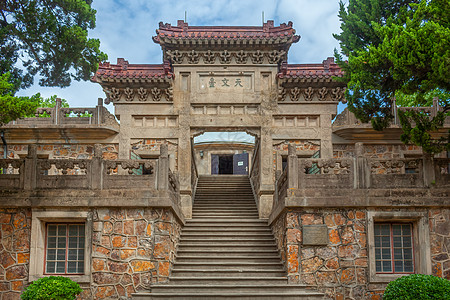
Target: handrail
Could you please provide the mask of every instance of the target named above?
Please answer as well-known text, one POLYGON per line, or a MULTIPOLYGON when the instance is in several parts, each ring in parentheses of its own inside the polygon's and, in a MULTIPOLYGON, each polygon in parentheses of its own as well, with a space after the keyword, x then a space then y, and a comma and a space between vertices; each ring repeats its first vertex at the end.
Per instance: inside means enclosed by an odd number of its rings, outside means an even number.
POLYGON ((256 142, 254 150, 252 159, 250 172, 249 173, 251 178, 251 175, 253 172, 255 164, 257 157, 259 160, 260 150, 260 139, 256 139, 256 142))
POLYGON ((191 185, 192 197, 192 201, 194 200, 195 196, 196 188, 198 180, 199 174, 198 176, 198 171, 195 159, 194 150, 193 139, 191 139, 191 185))

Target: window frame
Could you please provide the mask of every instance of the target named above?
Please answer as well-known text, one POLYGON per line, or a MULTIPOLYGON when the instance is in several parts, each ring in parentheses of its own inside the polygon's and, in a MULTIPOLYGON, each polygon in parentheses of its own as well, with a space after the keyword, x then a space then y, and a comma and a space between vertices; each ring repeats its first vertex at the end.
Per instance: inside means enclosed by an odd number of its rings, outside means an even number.
MULTIPOLYGON (((44 264, 43 275, 56 276, 72 276, 83 275, 85 272, 79 273, 68 273, 68 265, 69 259, 68 261, 69 239, 69 225, 82 225, 86 226, 85 222, 45 222, 45 237, 44 244, 45 242, 44 255, 44 264), (66 230, 66 235, 65 258, 65 273, 57 273, 59 272, 51 273, 47 272, 47 268, 48 246, 48 229, 49 225, 65 225, 67 229, 66 230)), ((86 243, 86 229, 84 237, 86 243)), ((85 243, 83 251, 87 246, 85 243)), ((86 258, 84 256, 83 265, 86 258)), ((59 250, 56 248, 56 252, 59 250)), ((83 269, 84 272, 84 266, 83 269)))
MULTIPOLYGON (((390 243, 389 247, 390 251, 390 259, 392 271, 390 272, 377 272, 377 270, 375 270, 377 274, 414 274, 416 269, 415 256, 415 252, 414 254, 415 249, 414 240, 415 236, 414 229, 414 224, 411 222, 374 222, 374 226, 379 224, 380 225, 389 225, 389 237, 390 243), (393 226, 396 225, 410 225, 411 227, 411 234, 410 239, 411 237, 412 259, 412 265, 413 271, 411 272, 396 272, 395 269, 395 264, 394 247, 394 243, 393 239, 394 237, 393 230, 393 226)), ((385 261, 385 260, 381 258, 381 262, 385 261)), ((375 258, 375 263, 377 260, 375 256, 375 258)), ((380 251, 382 251, 381 248, 380 251)), ((374 236, 375 238, 375 233, 374 236)))
POLYGON ((429 242, 430 238, 428 222, 428 213, 424 211, 367 211, 368 221, 367 227, 368 241, 369 269, 369 281, 375 283, 387 283, 398 278, 412 273, 376 273, 375 254, 375 248, 374 227, 375 223, 412 223, 412 234, 414 266, 414 273, 427 274, 431 274, 431 254, 429 242))
POLYGON ((93 224, 92 219, 92 213, 87 211, 75 210, 52 210, 32 209, 32 216, 31 238, 30 249, 29 283, 43 277, 54 276, 63 276, 69 278, 78 283, 90 283, 91 279, 92 242, 92 228, 93 224), (84 273, 70 273, 66 274, 58 273, 45 273, 46 247, 46 228, 49 223, 69 224, 70 223, 85 223, 84 273))

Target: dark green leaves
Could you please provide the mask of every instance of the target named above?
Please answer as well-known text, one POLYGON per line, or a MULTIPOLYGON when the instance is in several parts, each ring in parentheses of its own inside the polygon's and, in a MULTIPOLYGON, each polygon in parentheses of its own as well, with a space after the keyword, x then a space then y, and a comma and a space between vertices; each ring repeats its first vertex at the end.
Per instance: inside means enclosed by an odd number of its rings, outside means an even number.
POLYGON ((73 0, 6 0, 1 8, 0 25, 0 39, 2 43, 0 50, 0 74, 11 72, 10 81, 16 89, 29 87, 32 83, 33 76, 37 74, 41 75, 40 86, 55 86, 64 87, 70 85, 72 79, 79 80, 88 80, 98 67, 98 63, 107 59, 107 55, 99 50, 100 42, 96 39, 88 39, 88 29, 95 28, 95 10, 90 7, 91 1, 73 0), (25 69, 21 68, 21 64, 25 69))
MULTIPOLYGON (((340 15, 342 33, 334 36, 340 43, 343 55, 349 57, 346 61, 336 52, 337 63, 342 67, 346 74, 343 79, 347 84, 347 97, 349 109, 363 122, 371 121, 374 128, 378 130, 388 127, 393 117, 393 97, 409 98, 408 105, 418 107, 422 106, 428 101, 424 100, 434 91, 439 91, 448 96, 440 99, 441 105, 444 109, 443 115, 448 115, 449 100, 448 93, 450 86, 450 31, 449 26, 450 2, 446 0, 412 0, 408 1, 396 0, 350 0, 347 9, 341 1, 340 15)), ((410 138, 406 137, 402 140, 414 143, 418 142, 428 152, 442 151, 442 147, 426 146, 432 144, 435 138, 430 131, 439 129, 440 120, 433 121, 434 116, 428 116, 430 123, 416 128, 410 138), (420 140, 411 137, 424 135, 420 140)), ((400 118, 404 121, 410 120, 411 124, 417 124, 411 115, 400 118)))

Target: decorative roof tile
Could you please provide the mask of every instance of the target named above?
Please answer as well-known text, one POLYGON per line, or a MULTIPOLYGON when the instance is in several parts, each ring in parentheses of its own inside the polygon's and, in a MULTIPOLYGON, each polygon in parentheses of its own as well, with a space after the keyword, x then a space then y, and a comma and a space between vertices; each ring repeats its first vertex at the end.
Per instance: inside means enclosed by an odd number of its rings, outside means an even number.
POLYGON ((94 81, 108 79, 122 79, 126 78, 135 79, 146 79, 169 78, 173 78, 174 76, 168 62, 166 62, 163 64, 129 64, 126 60, 122 58, 117 58, 117 64, 111 64, 108 62, 100 64, 98 69, 96 73, 92 79, 94 81))
POLYGON ((291 64, 283 63, 278 74, 278 78, 300 78, 298 79, 307 78, 317 78, 323 79, 335 77, 341 77, 345 74, 335 62, 334 64, 334 58, 329 57, 320 64, 291 64))
POLYGON ((295 31, 292 26, 292 22, 284 23, 279 26, 275 27, 273 20, 269 20, 261 26, 190 26, 182 20, 178 20, 177 26, 173 26, 169 23, 164 24, 160 21, 159 27, 156 31, 157 35, 153 37, 154 42, 161 44, 165 43, 163 39, 178 40, 201 39, 206 40, 242 40, 263 39, 274 40, 278 39, 283 40, 288 39, 292 43, 298 42, 301 36, 295 35, 295 31))

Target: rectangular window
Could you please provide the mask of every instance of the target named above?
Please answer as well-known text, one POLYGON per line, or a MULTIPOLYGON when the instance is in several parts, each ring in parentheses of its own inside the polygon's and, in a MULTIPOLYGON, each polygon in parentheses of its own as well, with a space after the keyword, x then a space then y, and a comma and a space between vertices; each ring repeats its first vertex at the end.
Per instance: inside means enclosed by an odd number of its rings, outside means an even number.
POLYGON ((85 235, 85 224, 62 224, 48 223, 46 227, 45 273, 50 274, 80 274, 84 273, 85 235))
POLYGON ((374 223, 375 260, 376 273, 414 273, 413 241, 413 227, 411 223, 374 223))

